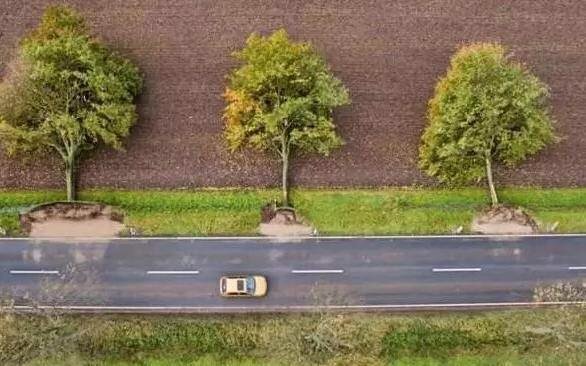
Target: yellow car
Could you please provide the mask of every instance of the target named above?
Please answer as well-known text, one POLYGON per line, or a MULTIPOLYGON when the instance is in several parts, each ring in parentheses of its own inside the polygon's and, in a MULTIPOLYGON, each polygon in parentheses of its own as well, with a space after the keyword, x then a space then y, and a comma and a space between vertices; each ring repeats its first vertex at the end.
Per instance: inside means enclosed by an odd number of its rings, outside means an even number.
POLYGON ((220 294, 224 297, 261 297, 266 295, 268 287, 266 277, 259 275, 243 275, 239 276, 224 276, 220 278, 220 294))

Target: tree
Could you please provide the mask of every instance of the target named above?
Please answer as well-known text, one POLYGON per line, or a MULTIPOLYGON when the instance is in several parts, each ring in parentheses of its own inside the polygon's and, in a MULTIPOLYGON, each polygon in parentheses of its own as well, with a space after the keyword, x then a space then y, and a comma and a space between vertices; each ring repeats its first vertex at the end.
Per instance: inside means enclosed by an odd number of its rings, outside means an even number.
POLYGON ((235 58, 243 64, 229 76, 229 86, 224 95, 227 105, 224 115, 226 123, 225 136, 232 151, 244 146, 272 153, 280 158, 282 165, 282 205, 289 206, 288 187, 289 161, 294 152, 315 152, 326 156, 334 149, 342 145, 342 141, 336 132, 332 114, 333 108, 350 103, 348 93, 339 79, 335 78, 324 60, 309 43, 296 43, 291 41, 284 30, 279 30, 266 38, 253 33, 246 42, 245 48, 234 54, 235 58))
POLYGON ((8 154, 54 151, 63 159, 68 201, 75 201, 76 170, 81 151, 90 150, 100 142, 117 149, 122 149, 122 139, 127 136, 137 117, 134 100, 141 90, 142 80, 137 67, 109 50, 89 34, 83 18, 71 8, 56 6, 46 10, 38 27, 21 42, 17 59, 11 71, 0 86, 0 135, 8 154))
POLYGON ((501 164, 512 167, 538 151, 554 140, 553 127, 546 106, 548 87, 525 68, 522 64, 512 61, 500 44, 480 43, 463 47, 453 56, 448 72, 438 83, 428 108, 428 125, 423 134, 420 149, 420 166, 428 174, 450 185, 468 184, 486 178, 493 207, 499 203, 493 179, 493 163, 501 164))

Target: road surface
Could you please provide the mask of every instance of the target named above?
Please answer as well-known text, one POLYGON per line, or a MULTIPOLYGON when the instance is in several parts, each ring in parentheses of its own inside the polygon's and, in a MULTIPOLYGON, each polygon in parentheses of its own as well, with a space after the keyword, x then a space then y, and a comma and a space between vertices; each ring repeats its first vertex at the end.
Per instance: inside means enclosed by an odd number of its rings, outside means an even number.
POLYGON ((531 302, 533 290, 536 286, 565 281, 586 279, 586 235, 552 235, 517 237, 508 236, 494 237, 466 236, 444 237, 378 237, 320 238, 280 240, 263 238, 127 238, 95 240, 71 239, 54 240, 0 239, 0 295, 15 299, 18 306, 61 306, 83 311, 229 312, 307 310, 319 305, 350 309, 407 309, 525 305, 531 302), (269 295, 260 299, 225 299, 218 296, 218 278, 226 274, 264 274, 269 280, 269 295))

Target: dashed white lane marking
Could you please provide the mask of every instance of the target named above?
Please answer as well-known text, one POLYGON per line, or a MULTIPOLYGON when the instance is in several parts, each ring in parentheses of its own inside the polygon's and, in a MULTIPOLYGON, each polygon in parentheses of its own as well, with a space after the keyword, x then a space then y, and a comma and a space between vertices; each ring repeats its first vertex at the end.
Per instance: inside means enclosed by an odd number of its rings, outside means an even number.
POLYGON ((569 269, 568 270, 572 271, 573 270, 586 270, 586 266, 571 266, 567 268, 569 269))
POLYGON ((196 275, 200 273, 200 272, 196 270, 194 271, 147 271, 148 276, 149 275, 196 275))
POLYGON ((433 267, 432 272, 481 272, 482 270, 482 268, 434 268, 433 267))
POLYGON ((318 270, 291 270, 291 273, 298 274, 340 274, 344 273, 344 269, 320 269, 318 270))
POLYGON ((33 274, 52 275, 58 275, 60 271, 54 270, 10 270, 10 274, 18 275, 19 274, 33 274))

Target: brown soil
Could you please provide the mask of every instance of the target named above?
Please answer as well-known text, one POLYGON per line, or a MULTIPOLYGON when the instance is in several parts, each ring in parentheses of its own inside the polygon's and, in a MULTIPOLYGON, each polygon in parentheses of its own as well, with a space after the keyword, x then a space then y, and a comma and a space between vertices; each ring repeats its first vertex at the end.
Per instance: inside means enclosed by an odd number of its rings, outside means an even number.
POLYGON ((85 203, 70 203, 58 202, 50 204, 39 206, 26 213, 22 214, 20 219, 22 229, 32 237, 116 237, 125 228, 122 214, 113 209, 112 207, 99 204, 85 203))
POLYGON ((538 232, 538 226, 534 219, 522 209, 504 205, 500 205, 491 208, 474 218, 471 227, 472 232, 484 234, 531 234, 538 232))
MULTIPOLYGON (((279 164, 268 156, 247 151, 230 155, 223 140, 221 116, 225 105, 222 95, 226 86, 226 76, 237 63, 230 54, 243 47, 246 38, 252 31, 267 34, 281 27, 287 30, 295 41, 309 41, 323 54, 334 72, 349 89, 352 105, 335 110, 335 122, 346 144, 328 158, 312 155, 292 161, 292 184, 315 187, 330 186, 373 186, 435 184, 435 180, 427 179, 416 166, 421 132, 425 126, 427 105, 439 77, 445 74, 451 55, 465 42, 498 41, 509 47, 515 60, 524 63, 551 88, 551 111, 556 122, 556 134, 563 139, 513 171, 501 171, 498 182, 503 185, 586 186, 586 131, 583 117, 586 113, 586 53, 583 48, 586 37, 586 1, 486 0, 481 1, 379 0, 342 1, 338 0, 289 1, 277 0, 169 0, 165 1, 113 0, 0 0, 0 73, 6 73, 6 66, 17 53, 19 40, 36 26, 43 10, 54 3, 70 3, 86 17, 93 32, 111 48, 136 62, 145 76, 145 90, 138 102, 140 119, 127 140, 125 153, 99 148, 84 160, 79 182, 81 187, 166 188, 220 186, 271 186, 279 183, 279 164)), ((0 187, 62 187, 59 159, 38 159, 25 168, 19 160, 10 159, 0 154, 0 187)))

